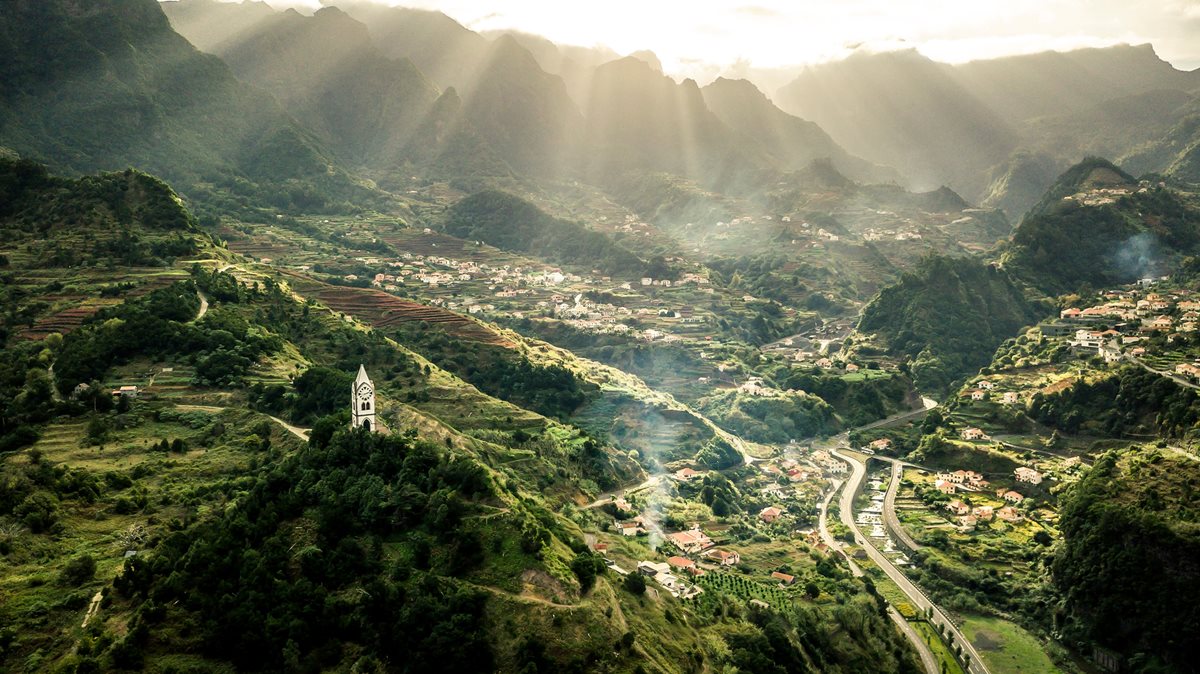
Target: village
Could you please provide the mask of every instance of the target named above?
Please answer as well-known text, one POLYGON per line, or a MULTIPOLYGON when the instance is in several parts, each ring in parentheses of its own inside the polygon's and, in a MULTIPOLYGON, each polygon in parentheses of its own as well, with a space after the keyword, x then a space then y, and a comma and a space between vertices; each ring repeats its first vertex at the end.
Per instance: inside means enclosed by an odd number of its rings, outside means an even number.
POLYGON ((784 448, 776 457, 723 473, 684 466, 662 476, 658 489, 614 494, 602 509, 614 516, 610 523, 611 539, 594 542, 593 549, 606 557, 609 568, 620 574, 639 573, 676 598, 691 599, 702 595, 707 583, 722 582, 722 576, 744 576, 749 600, 765 606, 790 596, 786 591, 798 582, 786 560, 803 551, 822 557, 830 551, 815 530, 817 503, 848 469, 844 462, 819 449, 793 444, 784 448), (683 522, 681 514, 706 514, 691 500, 716 484, 734 488, 742 495, 737 511, 683 522), (666 521, 681 522, 679 527, 665 527, 666 521))

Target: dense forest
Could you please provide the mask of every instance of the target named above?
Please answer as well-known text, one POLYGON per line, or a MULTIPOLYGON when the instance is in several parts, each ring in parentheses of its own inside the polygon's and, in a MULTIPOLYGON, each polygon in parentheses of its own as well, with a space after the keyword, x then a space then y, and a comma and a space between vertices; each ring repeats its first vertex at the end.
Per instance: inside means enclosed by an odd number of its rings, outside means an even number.
POLYGON ((1200 582, 1200 511, 1197 507, 1200 485, 1193 458, 1180 456, 1168 450, 1151 448, 1109 452, 1100 457, 1085 477, 1063 499, 1061 526, 1063 541, 1053 562, 1053 582, 1063 597, 1063 607, 1056 617, 1067 640, 1091 641, 1127 655, 1130 671, 1159 672, 1195 672, 1200 661, 1200 644, 1193 635, 1200 634, 1200 606, 1194 601, 1196 584, 1200 582))
POLYGON ((406 672, 491 672, 491 652, 481 633, 485 593, 454 582, 480 565, 486 556, 500 554, 532 555, 545 543, 547 534, 533 519, 522 534, 518 517, 493 520, 486 550, 482 534, 463 521, 495 498, 494 488, 482 467, 408 436, 356 432, 337 433, 326 447, 315 446, 292 456, 256 480, 239 503, 223 516, 166 538, 151 557, 131 559, 114 585, 120 597, 139 606, 128 634, 112 648, 112 663, 119 667, 138 666, 143 649, 170 647, 170 637, 158 627, 169 615, 174 621, 190 615, 200 647, 212 657, 252 670, 293 670, 329 667, 345 661, 370 669, 384 662, 406 672), (516 523, 511 542, 494 536, 516 523))
POLYGON ((899 283, 884 289, 865 307, 858 327, 862 331, 881 335, 891 351, 912 358, 912 376, 922 391, 944 392, 951 382, 988 364, 998 346, 1025 326, 1036 322, 1042 313, 1003 270, 974 259, 931 256, 924 259, 912 270, 903 275, 899 283))
POLYGON ((736 390, 728 390, 712 394, 702 399, 698 403, 701 410, 723 426, 743 437, 757 442, 785 444, 791 440, 835 433, 840 426, 832 407, 819 397, 802 391, 781 393, 774 396, 760 396, 744 394, 736 390))
POLYGON ((1084 433, 1107 437, 1159 435, 1170 438, 1185 438, 1193 436, 1200 419, 1200 397, 1194 389, 1181 386, 1170 379, 1136 366, 1126 366, 1120 370, 1099 378, 1077 382, 1069 388, 1054 394, 1034 394, 1029 407, 1029 415, 1036 420, 1071 434, 1084 433))

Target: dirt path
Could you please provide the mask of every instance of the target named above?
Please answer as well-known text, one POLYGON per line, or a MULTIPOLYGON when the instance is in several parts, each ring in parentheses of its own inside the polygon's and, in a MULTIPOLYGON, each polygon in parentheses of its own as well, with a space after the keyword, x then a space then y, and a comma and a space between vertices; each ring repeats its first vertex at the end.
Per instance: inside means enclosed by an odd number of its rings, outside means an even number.
POLYGON ((82 623, 80 627, 86 628, 89 622, 98 611, 101 602, 103 598, 102 592, 98 591, 91 600, 82 623))
POLYGON ((198 291, 198 295, 200 300, 200 307, 198 313, 193 322, 198 321, 205 316, 209 307, 209 303, 208 299, 204 293, 198 291))
MULTIPOLYGON (((263 414, 267 417, 300 439, 308 443, 309 437, 310 429, 301 428, 288 423, 276 417, 263 414)), ((182 410, 192 410, 213 413, 217 413, 231 408, 219 406, 184 404, 180 404, 175 407, 182 410)))

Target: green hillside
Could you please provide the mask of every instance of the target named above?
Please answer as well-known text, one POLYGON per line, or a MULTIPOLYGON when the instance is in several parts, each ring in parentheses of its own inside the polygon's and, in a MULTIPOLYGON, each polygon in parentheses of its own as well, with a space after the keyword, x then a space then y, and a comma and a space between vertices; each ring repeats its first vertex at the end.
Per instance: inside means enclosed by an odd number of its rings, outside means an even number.
MULTIPOLYGON (((81 308, 103 287, 122 291, 72 325, 60 324, 39 335, 4 334, 0 414, 0 553, 6 564, 0 583, 0 666, 52 671, 203 669, 257 671, 334 668, 364 671, 656 671, 809 669, 831 672, 916 672, 916 662, 884 614, 874 589, 823 558, 798 555, 786 567, 816 590, 787 591, 750 580, 714 584, 701 598, 686 601, 622 578, 589 549, 588 537, 604 537, 625 567, 657 554, 644 542, 607 534, 608 514, 575 506, 596 495, 596 485, 640 481, 640 469, 605 440, 483 393, 385 334, 328 309, 305 293, 324 286, 239 257, 195 232, 192 218, 165 184, 136 171, 74 180, 55 177, 27 162, 9 162, 2 176, 7 231, 26 232, 3 241, 12 318, 39 320, 63 307, 81 308), (108 265, 101 259, 68 268, 25 252, 35 242, 55 244, 78 234, 80 221, 97 240, 118 233, 190 235, 191 248, 152 266, 108 265), (374 376, 384 434, 348 433, 340 388, 361 362, 374 376), (767 611, 744 603, 752 584, 779 604, 767 611), (108 394, 117 385, 137 386, 137 397, 108 394)), ((522 346, 543 368, 496 372, 499 394, 533 407, 567 402, 526 395, 564 378, 544 365, 553 356, 581 368, 568 354, 522 346)), ((696 458, 716 466, 737 466, 741 458, 728 442, 714 438, 696 458)), ((651 399, 631 378, 609 371, 605 384, 651 399)), ((779 562, 755 560, 746 573, 765 574, 779 562)), ((459 349, 480 365, 490 356, 459 349)), ((471 377, 473 365, 446 363, 471 377)))
POLYGON ((933 256, 923 260, 914 270, 904 273, 897 284, 883 289, 864 309, 858 328, 862 332, 880 334, 890 351, 912 358, 912 373, 921 390, 941 391, 954 380, 987 364, 998 345, 1022 327, 1036 322, 1041 314, 1008 275, 994 266, 969 258, 957 259, 933 256))
POLYGON ((1086 639, 1129 656, 1130 666, 1139 671, 1190 671, 1198 654, 1195 640, 1183 636, 1200 630, 1200 613, 1192 599, 1198 572, 1195 561, 1200 552, 1195 487, 1195 459, 1164 449, 1133 449, 1109 452, 1099 458, 1090 472, 1066 496, 1062 520, 1063 542, 1053 561, 1053 584, 1063 593, 1064 603, 1058 619, 1068 639, 1086 639))
POLYGON ((512 194, 496 191, 487 191, 475 194, 456 203, 446 216, 445 229, 448 234, 468 240, 479 240, 502 249, 535 255, 558 263, 605 270, 609 273, 630 277, 643 275, 648 265, 633 253, 619 246, 603 234, 589 230, 581 224, 566 221, 550 216, 533 204, 512 194))
POLYGON ((342 208, 345 198, 374 199, 373 195, 344 172, 309 132, 297 126, 268 94, 237 81, 223 62, 200 53, 173 31, 155 0, 87 3, 86 9, 61 0, 18 4, 0 18, 0 144, 61 169, 79 172, 123 169, 133 165, 193 189, 216 195, 206 206, 219 209, 275 207, 314 210, 342 208), (38 32, 25 29, 38 24, 38 32))
POLYGON ((1130 176, 1106 160, 1091 157, 1065 172, 1028 213, 1014 232, 1011 246, 1003 258, 1006 269, 1048 293, 1060 293, 1076 289, 1085 284, 1100 286, 1128 283, 1142 277, 1167 274, 1180 254, 1192 251, 1200 241, 1200 213, 1186 196, 1169 189, 1149 185, 1142 187, 1130 176))

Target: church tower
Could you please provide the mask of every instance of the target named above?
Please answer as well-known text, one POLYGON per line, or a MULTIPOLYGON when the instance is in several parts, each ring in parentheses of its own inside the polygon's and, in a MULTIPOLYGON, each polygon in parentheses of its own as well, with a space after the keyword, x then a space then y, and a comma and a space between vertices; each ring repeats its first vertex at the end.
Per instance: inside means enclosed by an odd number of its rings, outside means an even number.
POLYGON ((361 365, 352 387, 351 414, 351 428, 365 427, 369 431, 374 432, 378 430, 375 405, 376 401, 374 387, 365 370, 365 366, 361 365))

